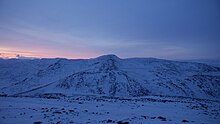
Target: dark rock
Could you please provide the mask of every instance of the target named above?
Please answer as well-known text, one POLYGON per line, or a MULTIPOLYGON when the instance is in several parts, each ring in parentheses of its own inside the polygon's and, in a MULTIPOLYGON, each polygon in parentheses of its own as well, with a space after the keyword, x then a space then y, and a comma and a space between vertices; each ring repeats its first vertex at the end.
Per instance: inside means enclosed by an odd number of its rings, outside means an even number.
POLYGON ((109 119, 108 118, 107 123, 109 123, 113 122, 113 121, 109 119))
POLYGON ((166 118, 161 116, 159 116, 158 119, 160 119, 162 121, 166 121, 166 118))
POLYGON ((56 111, 54 112, 52 113, 54 114, 62 114, 62 112, 56 111))
POLYGON ((61 124, 61 121, 59 121, 55 124, 61 124))
POLYGON ((33 122, 33 124, 42 124, 42 122, 38 121, 37 122, 33 122))
POLYGON ((157 117, 151 117, 151 119, 155 119, 157 117))
POLYGON ((147 119, 147 116, 140 116, 143 117, 145 119, 147 119))
POLYGON ((69 112, 74 112, 74 110, 69 110, 69 112))
POLYGON ((182 122, 190 122, 187 120, 182 120, 182 122))
POLYGON ((129 122, 126 122, 118 121, 117 124, 129 124, 129 122))

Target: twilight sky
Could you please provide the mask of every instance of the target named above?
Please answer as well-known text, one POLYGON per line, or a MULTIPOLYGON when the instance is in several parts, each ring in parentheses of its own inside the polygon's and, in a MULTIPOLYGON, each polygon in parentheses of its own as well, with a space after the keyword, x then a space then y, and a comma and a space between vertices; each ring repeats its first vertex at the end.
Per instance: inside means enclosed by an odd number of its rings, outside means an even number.
POLYGON ((220 59, 220 0, 0 0, 0 57, 15 57, 18 53, 20 56, 35 57, 52 57, 75 58, 89 58, 99 56, 105 54, 115 54, 122 58, 135 57, 152 57, 170 59, 220 59))

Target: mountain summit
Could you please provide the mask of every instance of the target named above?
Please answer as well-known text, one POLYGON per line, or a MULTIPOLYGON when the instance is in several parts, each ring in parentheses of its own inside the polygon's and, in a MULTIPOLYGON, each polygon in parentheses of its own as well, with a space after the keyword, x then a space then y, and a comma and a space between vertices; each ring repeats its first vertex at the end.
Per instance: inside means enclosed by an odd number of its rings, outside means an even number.
POLYGON ((108 54, 106 55, 105 55, 97 57, 97 59, 121 59, 119 57, 113 54, 108 54))

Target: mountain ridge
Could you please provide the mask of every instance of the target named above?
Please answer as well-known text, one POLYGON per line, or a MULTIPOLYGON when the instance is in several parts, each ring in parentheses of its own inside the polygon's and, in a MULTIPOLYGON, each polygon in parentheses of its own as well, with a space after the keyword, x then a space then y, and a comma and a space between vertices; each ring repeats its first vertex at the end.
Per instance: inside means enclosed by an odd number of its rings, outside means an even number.
POLYGON ((167 60, 152 58, 131 58, 123 59, 111 54, 89 59, 43 59, 26 61, 20 60, 13 61, 10 63, 4 61, 8 60, 0 60, 0 68, 1 72, 0 74, 1 82, 1 93, 12 95, 40 95, 46 93, 62 93, 66 95, 70 95, 75 93, 92 94, 112 96, 133 97, 137 97, 149 95, 158 95, 181 96, 200 98, 219 99, 220 93, 220 68, 205 64, 189 62, 182 62, 167 60), (12 64, 15 68, 9 68, 12 64), (12 76, 14 79, 10 79, 12 76), (7 83, 7 86, 3 85, 7 83), (6 74, 11 74, 10 76, 6 74))

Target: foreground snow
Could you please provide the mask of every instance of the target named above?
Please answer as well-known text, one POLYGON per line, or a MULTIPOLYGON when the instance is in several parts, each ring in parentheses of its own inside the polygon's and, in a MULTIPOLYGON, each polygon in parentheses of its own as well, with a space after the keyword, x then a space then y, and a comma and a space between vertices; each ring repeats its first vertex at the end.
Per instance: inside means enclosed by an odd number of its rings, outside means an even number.
POLYGON ((151 96, 139 98, 130 98, 122 99, 124 98, 93 96, 89 96, 78 95, 70 97, 64 97, 56 99, 41 98, 21 97, 0 97, 0 124, 10 124, 15 123, 20 124, 41 123, 75 123, 90 123, 94 124, 101 123, 132 123, 137 124, 144 123, 154 124, 159 123, 176 124, 174 123, 212 124, 218 124, 220 121, 220 102, 218 101, 205 100, 199 99, 167 97, 151 96))

